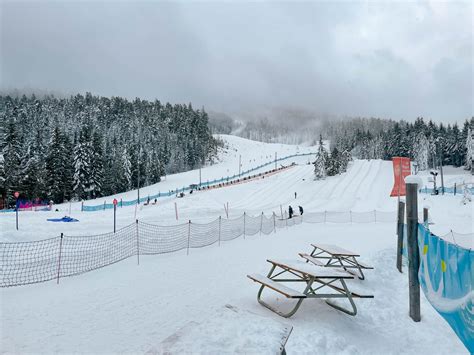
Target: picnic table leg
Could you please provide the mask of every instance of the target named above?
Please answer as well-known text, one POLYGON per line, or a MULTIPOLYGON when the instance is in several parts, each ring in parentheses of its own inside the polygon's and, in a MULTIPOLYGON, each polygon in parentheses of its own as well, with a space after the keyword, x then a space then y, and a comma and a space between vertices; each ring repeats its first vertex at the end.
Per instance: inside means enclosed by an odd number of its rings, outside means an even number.
MULTIPOLYGON (((263 306, 283 317, 288 318, 295 314, 296 312, 299 308, 304 299, 305 298, 299 298, 298 301, 294 307, 290 312, 285 313, 278 310, 274 308, 262 300, 261 297, 263 290, 266 286, 262 285, 259 290, 257 296, 257 301, 263 306)), ((311 278, 308 282, 307 280, 307 286, 303 292, 306 295, 311 288, 311 286, 314 281, 315 280, 311 278)), ((271 275, 276 267, 276 265, 273 265, 268 275, 268 278, 271 278, 271 275)))
POLYGON ((354 256, 352 257, 354 264, 355 262, 355 266, 356 264, 360 274, 361 275, 357 277, 361 280, 364 280, 365 278, 364 274, 360 265, 357 261, 355 257, 354 256))
POLYGON ((332 307, 349 315, 354 316, 357 314, 357 309, 355 304, 353 300, 351 292, 349 291, 345 282, 344 279, 340 279, 340 281, 343 287, 344 292, 343 292, 347 297, 352 307, 352 311, 351 311, 336 304, 327 300, 326 301, 327 304, 332 307))

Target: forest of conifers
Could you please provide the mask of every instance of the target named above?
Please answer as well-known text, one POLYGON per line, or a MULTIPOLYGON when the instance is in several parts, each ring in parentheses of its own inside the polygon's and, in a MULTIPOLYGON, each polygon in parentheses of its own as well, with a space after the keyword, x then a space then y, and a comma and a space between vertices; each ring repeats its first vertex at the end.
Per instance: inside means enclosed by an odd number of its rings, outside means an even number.
POLYGON ((12 202, 14 191, 19 191, 24 199, 52 199, 56 204, 71 199, 87 199, 116 193, 158 182, 163 175, 196 168, 213 157, 217 149, 217 142, 210 133, 207 114, 204 109, 196 110, 190 105, 173 105, 136 99, 132 101, 118 97, 98 97, 89 93, 66 98, 24 96, 20 97, 0 96, 0 195, 12 202))

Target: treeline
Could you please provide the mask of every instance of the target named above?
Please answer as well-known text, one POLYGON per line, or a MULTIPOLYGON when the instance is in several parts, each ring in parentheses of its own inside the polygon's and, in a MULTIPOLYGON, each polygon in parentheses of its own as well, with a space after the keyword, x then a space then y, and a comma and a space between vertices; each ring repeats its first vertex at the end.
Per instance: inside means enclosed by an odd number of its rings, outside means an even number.
POLYGON ((456 167, 465 166, 470 170, 472 159, 472 132, 474 128, 474 118, 465 121, 461 128, 456 124, 437 124, 431 121, 427 122, 422 118, 417 118, 414 123, 403 121, 398 122, 389 120, 367 119, 360 119, 343 122, 333 126, 331 131, 328 131, 328 137, 331 142, 331 148, 336 148, 341 151, 351 151, 353 156, 362 159, 381 159, 388 160, 395 156, 408 157, 417 162, 419 171, 431 168, 435 168, 441 164, 446 165, 452 165, 456 167))
POLYGON ((215 155, 218 142, 213 139, 208 124, 208 117, 204 109, 196 110, 190 105, 171 104, 137 99, 133 101, 118 97, 98 97, 89 93, 66 98, 24 96, 20 97, 0 96, 0 195, 11 201, 13 192, 18 190, 24 199, 52 199, 56 204, 73 198, 78 200, 100 197, 159 182, 162 175, 193 169, 203 164, 215 155))

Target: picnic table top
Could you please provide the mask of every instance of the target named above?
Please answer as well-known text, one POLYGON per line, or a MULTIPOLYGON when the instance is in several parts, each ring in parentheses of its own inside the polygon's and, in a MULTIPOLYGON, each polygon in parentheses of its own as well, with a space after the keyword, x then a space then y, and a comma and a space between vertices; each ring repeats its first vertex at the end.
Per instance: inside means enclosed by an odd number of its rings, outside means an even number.
POLYGON ((291 333, 293 327, 270 317, 266 317, 229 305, 227 305, 210 314, 207 319, 189 322, 161 342, 159 351, 152 351, 148 353, 173 354, 187 354, 192 353, 215 354, 227 354, 234 353, 247 354, 251 353, 262 354, 277 354, 281 353, 291 333))
POLYGON ((337 256, 355 256, 359 257, 361 255, 360 254, 352 252, 338 246, 329 244, 311 244, 313 247, 318 248, 332 255, 337 256))
POLYGON ((267 259, 268 262, 278 266, 282 266, 289 269, 311 276, 318 279, 325 278, 335 278, 352 279, 355 277, 347 272, 341 269, 329 268, 319 266, 306 262, 302 260, 286 259, 267 259))

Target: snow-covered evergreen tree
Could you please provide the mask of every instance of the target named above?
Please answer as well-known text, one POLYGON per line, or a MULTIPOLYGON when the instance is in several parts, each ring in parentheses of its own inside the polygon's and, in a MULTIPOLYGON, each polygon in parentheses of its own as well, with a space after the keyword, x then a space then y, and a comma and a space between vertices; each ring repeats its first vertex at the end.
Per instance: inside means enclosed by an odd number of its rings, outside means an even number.
POLYGON ((15 191, 20 190, 20 182, 22 177, 21 173, 22 157, 22 141, 15 121, 12 117, 8 122, 5 134, 3 151, 4 165, 4 178, 5 190, 7 201, 12 201, 13 199, 12 195, 15 191))
POLYGON ((430 143, 423 132, 419 132, 417 136, 416 135, 416 140, 414 144, 413 152, 414 160, 417 164, 419 171, 423 171, 428 169, 428 160, 430 143))
POLYGON ((325 179, 326 175, 326 167, 327 153, 325 149, 323 144, 322 135, 320 135, 319 142, 318 150, 316 155, 316 159, 314 163, 315 168, 314 171, 315 176, 315 180, 318 180, 325 179))
POLYGON ((74 148, 74 165, 73 188, 75 197, 79 199, 86 199, 90 197, 93 190, 93 167, 92 167, 94 156, 93 146, 91 141, 90 128, 85 125, 81 131, 79 139, 74 148))
POLYGON ((470 128, 468 128, 468 130, 466 140, 466 153, 465 164, 466 170, 471 170, 473 169, 474 157, 474 139, 473 134, 474 136, 474 131, 470 128))

